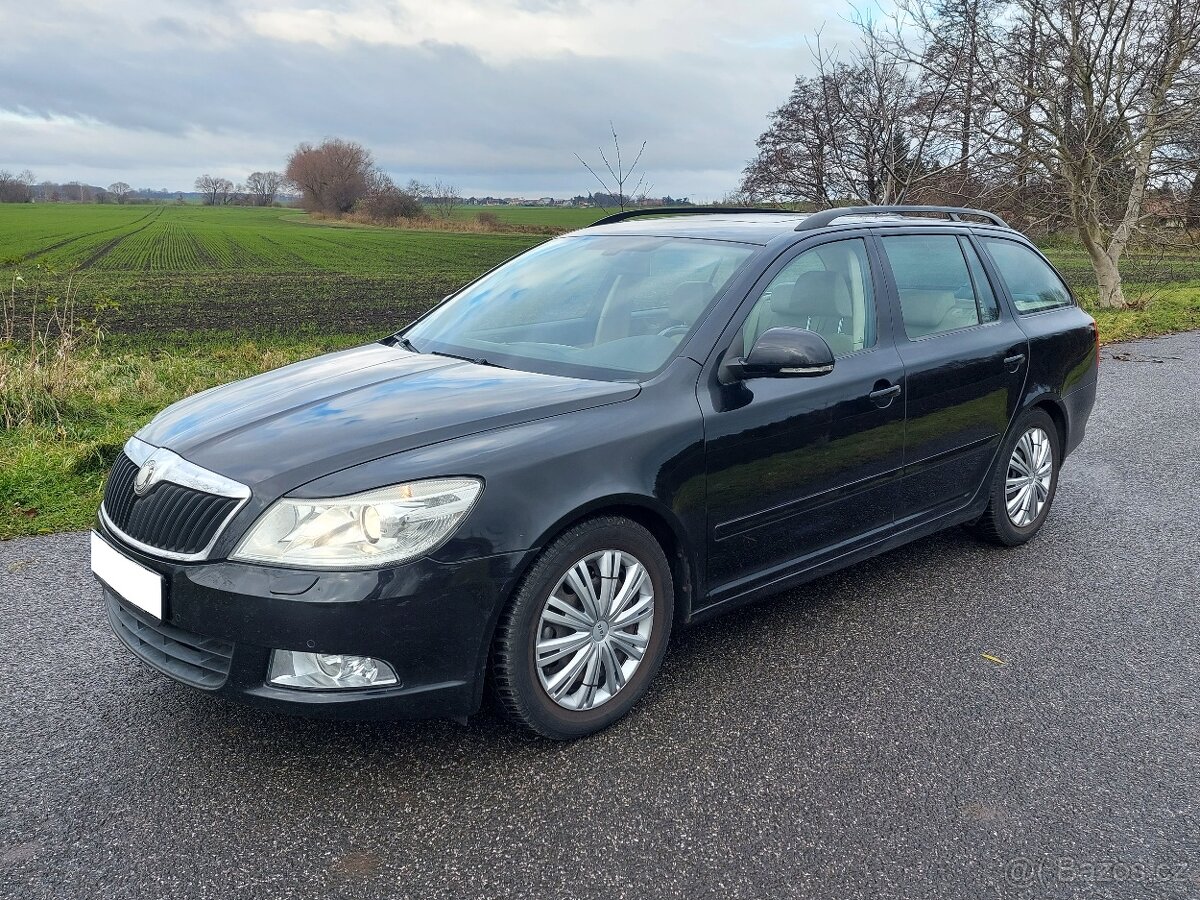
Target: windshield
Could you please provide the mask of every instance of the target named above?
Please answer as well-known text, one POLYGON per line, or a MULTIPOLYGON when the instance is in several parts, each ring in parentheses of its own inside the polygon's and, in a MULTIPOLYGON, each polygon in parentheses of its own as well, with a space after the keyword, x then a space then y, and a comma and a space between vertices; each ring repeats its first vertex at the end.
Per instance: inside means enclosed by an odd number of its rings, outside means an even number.
POLYGON ((739 243, 683 238, 592 235, 554 239, 507 263, 466 288, 403 333, 417 352, 453 355, 526 370, 611 379, 649 374, 661 368, 731 277, 758 247, 739 243))

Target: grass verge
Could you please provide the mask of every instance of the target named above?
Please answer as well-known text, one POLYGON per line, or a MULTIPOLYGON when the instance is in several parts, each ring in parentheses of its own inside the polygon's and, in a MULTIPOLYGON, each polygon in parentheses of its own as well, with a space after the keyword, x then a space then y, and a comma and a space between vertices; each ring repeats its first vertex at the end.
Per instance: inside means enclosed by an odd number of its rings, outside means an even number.
POLYGON ((134 341, 114 341, 99 349, 78 354, 69 368, 60 369, 44 387, 53 399, 54 414, 38 415, 30 422, 0 430, 0 538, 86 528, 93 520, 100 501, 104 476, 124 441, 163 407, 181 398, 213 386, 253 375, 298 360, 370 340, 363 334, 289 337, 263 336, 251 339, 218 333, 190 337, 168 350, 145 347, 134 341))
POLYGON ((1102 344, 1200 329, 1200 281, 1166 287, 1157 287, 1143 299, 1135 300, 1131 308, 1122 310, 1098 309, 1094 300, 1086 295, 1081 298, 1083 306, 1097 320, 1102 344))

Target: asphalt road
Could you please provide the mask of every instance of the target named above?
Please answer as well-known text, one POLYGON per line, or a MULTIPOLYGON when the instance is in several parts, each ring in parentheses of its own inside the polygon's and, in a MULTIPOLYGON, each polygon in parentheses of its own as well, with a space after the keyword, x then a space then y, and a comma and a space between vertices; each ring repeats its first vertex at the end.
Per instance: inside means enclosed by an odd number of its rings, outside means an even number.
POLYGON ((135 662, 107 631, 98 590, 89 575, 85 535, 73 534, 0 543, 0 897, 632 897, 745 898, 1200 897, 1200 333, 1119 346, 1104 355, 1101 394, 1087 440, 1065 467, 1054 510, 1040 540, 1014 551, 982 546, 958 530, 938 536, 678 636, 656 685, 630 718, 595 738, 564 746, 525 740, 489 714, 463 726, 440 722, 366 726, 298 721, 228 704, 175 684, 135 662))

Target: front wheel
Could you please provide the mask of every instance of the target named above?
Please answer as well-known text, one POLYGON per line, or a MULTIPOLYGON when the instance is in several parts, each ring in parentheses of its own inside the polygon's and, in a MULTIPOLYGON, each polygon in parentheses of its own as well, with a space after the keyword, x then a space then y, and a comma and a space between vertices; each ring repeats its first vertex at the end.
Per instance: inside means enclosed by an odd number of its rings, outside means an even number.
POLYGON ((673 619, 673 586, 667 558, 654 537, 644 527, 621 517, 602 517, 579 524, 562 535, 544 550, 501 616, 494 645, 492 671, 497 696, 507 716, 530 733, 563 741, 596 732, 624 716, 641 697, 662 661, 673 619))
POLYGON ((1031 539, 1042 527, 1050 510, 1056 490, 1061 459, 1061 451, 1057 428, 1048 414, 1039 408, 1026 412, 1019 418, 998 456, 991 483, 989 503, 985 512, 975 525, 977 534, 987 540, 1007 546, 1019 545, 1031 539))

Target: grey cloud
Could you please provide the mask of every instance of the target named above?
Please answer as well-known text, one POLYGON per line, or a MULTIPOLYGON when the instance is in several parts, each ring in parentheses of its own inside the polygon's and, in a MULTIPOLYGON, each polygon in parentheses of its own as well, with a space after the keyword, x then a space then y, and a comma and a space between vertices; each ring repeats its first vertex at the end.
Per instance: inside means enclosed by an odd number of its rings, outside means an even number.
MULTIPOLYGON (((612 118, 628 145, 648 141, 644 163, 657 192, 715 196, 733 187, 769 112, 783 100, 804 54, 780 49, 734 48, 720 56, 665 47, 662 57, 550 57, 490 66, 469 50, 449 43, 409 47, 349 45, 334 47, 273 41, 247 32, 217 33, 194 18, 156 15, 118 39, 57 31, 53 39, 12 47, 0 60, 0 110, 97 119, 111 135, 102 145, 54 146, 23 140, 17 148, 0 141, 0 167, 76 166, 82 179, 89 169, 128 170, 127 181, 152 184, 191 170, 217 171, 237 165, 280 166, 294 143, 334 134, 357 139, 372 148, 381 164, 399 177, 442 175, 480 191, 576 193, 596 187, 572 154, 594 158, 612 118), (207 137, 190 147, 196 133, 207 137)), ((579 4, 579 0, 524 0, 530 9, 579 4)), ((170 184, 185 189, 191 178, 170 184)))

